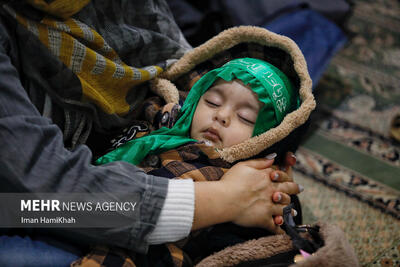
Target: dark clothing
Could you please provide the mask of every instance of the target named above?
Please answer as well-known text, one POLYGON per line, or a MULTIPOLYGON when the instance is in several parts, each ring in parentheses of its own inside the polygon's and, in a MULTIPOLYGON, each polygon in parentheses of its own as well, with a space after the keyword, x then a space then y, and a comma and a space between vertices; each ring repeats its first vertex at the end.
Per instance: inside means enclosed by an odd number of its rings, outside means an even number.
MULTIPOLYGON (((146 252, 148 246, 146 239, 154 228, 166 197, 168 180, 146 174, 134 165, 124 162, 115 162, 102 166, 95 167, 91 165, 92 154, 88 147, 78 144, 87 138, 84 133, 88 133, 94 128, 90 122, 98 121, 96 109, 83 103, 68 101, 74 97, 65 90, 79 85, 79 79, 56 58, 28 31, 16 22, 2 5, 0 9, 0 99, 0 192, 110 192, 115 200, 126 199, 133 194, 140 195, 138 217, 133 219, 130 227, 123 229, 83 229, 71 228, 60 230, 46 230, 47 233, 56 234, 83 244, 98 243, 122 247, 140 252, 146 252), (67 136, 63 133, 75 133, 80 130, 82 134, 75 137, 75 145, 72 141, 74 134, 67 136), (73 149, 69 150, 65 148, 64 141, 69 143, 73 149)), ((135 54, 125 50, 131 44, 124 42, 124 38, 137 37, 136 47, 146 45, 144 37, 154 35, 148 42, 158 40, 157 45, 163 52, 163 60, 180 57, 183 51, 176 25, 164 23, 147 30, 139 30, 140 22, 135 28, 132 24, 133 19, 128 17, 137 14, 129 11, 140 7, 142 12, 152 9, 172 22, 172 17, 166 17, 163 11, 167 7, 164 2, 148 1, 135 6, 128 4, 123 7, 126 16, 118 17, 120 23, 114 25, 108 24, 114 17, 109 16, 117 7, 122 8, 122 3, 113 1, 108 4, 93 1, 74 16, 93 27, 109 41, 124 60, 135 59, 133 63, 150 64, 160 55, 149 47, 146 51, 135 51, 145 57, 135 58, 135 54), (164 32, 176 32, 167 41, 162 42, 164 32), (162 50, 164 46, 171 49, 162 50)), ((115 121, 115 125, 122 123, 123 119, 115 121)), ((108 121, 113 118, 104 118, 108 121)), ((143 17, 142 22, 147 19, 143 17)))

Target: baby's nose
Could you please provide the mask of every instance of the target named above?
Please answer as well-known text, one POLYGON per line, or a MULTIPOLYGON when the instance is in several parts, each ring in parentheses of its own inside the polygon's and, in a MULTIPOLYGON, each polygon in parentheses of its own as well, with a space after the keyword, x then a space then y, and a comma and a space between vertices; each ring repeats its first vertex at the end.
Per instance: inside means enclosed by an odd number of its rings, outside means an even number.
POLYGON ((222 109, 224 108, 220 109, 216 112, 215 119, 221 123, 222 125, 227 126, 229 125, 230 121, 230 113, 228 109, 222 109))

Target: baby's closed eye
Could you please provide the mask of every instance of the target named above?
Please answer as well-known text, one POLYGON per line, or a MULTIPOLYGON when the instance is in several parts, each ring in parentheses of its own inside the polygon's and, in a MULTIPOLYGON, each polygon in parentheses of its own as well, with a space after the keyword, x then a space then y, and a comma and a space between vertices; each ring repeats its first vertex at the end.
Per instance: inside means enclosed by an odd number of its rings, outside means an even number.
POLYGON ((205 99, 205 102, 209 105, 213 107, 216 107, 220 106, 219 102, 214 100, 209 100, 205 99))
POLYGON ((238 112, 238 115, 239 119, 246 123, 251 124, 255 124, 257 117, 257 113, 251 110, 242 110, 238 112))

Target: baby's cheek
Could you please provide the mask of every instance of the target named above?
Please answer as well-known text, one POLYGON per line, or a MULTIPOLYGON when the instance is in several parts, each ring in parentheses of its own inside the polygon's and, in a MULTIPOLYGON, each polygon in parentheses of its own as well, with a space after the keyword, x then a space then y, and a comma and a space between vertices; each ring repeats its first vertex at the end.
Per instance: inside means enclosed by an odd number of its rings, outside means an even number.
POLYGON ((226 146, 226 147, 238 144, 243 142, 251 138, 252 137, 253 127, 242 127, 244 126, 237 128, 236 130, 232 130, 228 131, 227 137, 228 137, 227 143, 230 143, 224 146, 226 146))

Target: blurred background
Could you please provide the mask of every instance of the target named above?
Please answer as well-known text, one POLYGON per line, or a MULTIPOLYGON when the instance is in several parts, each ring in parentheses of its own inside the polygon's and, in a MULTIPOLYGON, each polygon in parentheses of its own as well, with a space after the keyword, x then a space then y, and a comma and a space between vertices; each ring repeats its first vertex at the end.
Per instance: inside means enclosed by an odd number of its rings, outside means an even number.
POLYGON ((400 266, 400 0, 359 0, 355 1, 337 0, 205 0, 201 1, 167 0, 177 22, 190 44, 196 47, 227 28, 240 25, 255 25, 292 38, 299 46, 306 58, 316 97, 318 109, 312 115, 309 133, 296 154, 297 158, 294 177, 296 181, 304 186, 305 190, 300 196, 303 206, 303 219, 305 223, 325 221, 337 224, 343 229, 357 253, 362 266, 400 266))

